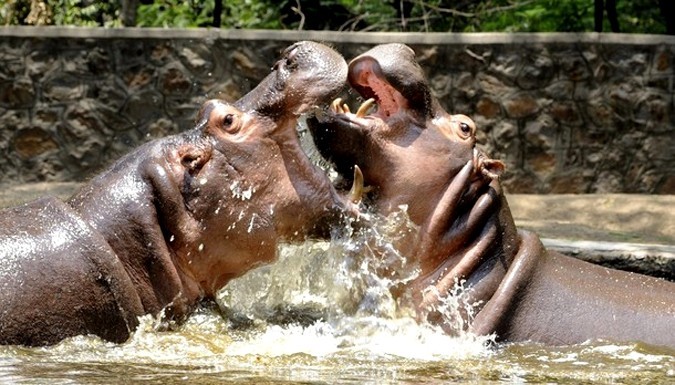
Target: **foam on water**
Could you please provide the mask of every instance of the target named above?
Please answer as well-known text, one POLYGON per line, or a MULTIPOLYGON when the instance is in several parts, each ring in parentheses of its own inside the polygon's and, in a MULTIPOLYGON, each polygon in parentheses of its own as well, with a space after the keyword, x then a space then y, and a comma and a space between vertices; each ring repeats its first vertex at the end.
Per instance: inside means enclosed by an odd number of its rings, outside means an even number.
MULTIPOLYGON (((253 354, 271 356, 302 354, 320 357, 346 353, 377 357, 392 356, 420 360, 437 360, 489 354, 488 343, 491 337, 478 337, 462 332, 456 337, 449 336, 439 328, 416 322, 414 311, 401 306, 392 295, 391 289, 414 278, 419 271, 390 243, 398 232, 411 230, 404 209, 387 218, 376 221, 376 225, 355 233, 349 233, 347 237, 338 236, 330 242, 307 242, 301 245, 282 247, 277 263, 262 267, 232 282, 222 291, 218 302, 233 321, 260 327, 255 333, 248 333, 243 339, 233 342, 228 348, 228 354, 237 355, 253 354), (384 269, 389 273, 384 276, 380 274, 384 269)), ((459 309, 469 310, 464 303, 448 304, 455 299, 449 296, 444 303, 451 319, 459 309)))

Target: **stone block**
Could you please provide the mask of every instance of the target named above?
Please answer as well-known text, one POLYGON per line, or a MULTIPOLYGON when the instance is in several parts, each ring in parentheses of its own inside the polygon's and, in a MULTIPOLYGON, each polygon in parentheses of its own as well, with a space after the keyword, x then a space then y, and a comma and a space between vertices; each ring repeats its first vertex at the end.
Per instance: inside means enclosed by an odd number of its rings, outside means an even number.
POLYGON ((212 53, 209 48, 199 41, 189 41, 184 44, 181 44, 177 47, 178 55, 183 65, 196 77, 203 77, 208 75, 208 73, 212 72, 214 68, 214 59, 212 53))
POLYGON ((616 69, 618 73, 624 76, 640 76, 646 74, 649 66, 648 53, 643 51, 641 47, 635 47, 631 46, 630 48, 620 49, 625 47, 617 47, 617 49, 610 50, 606 53, 607 57, 607 63, 616 69))
POLYGON ((39 128, 28 128, 17 132, 14 138, 12 146, 17 155, 23 159, 30 159, 50 151, 53 151, 59 148, 59 145, 51 133, 39 128))
POLYGON ((664 176, 654 192, 661 194, 675 194, 675 173, 670 172, 670 173, 664 176))
POLYGON ((510 118, 521 119, 531 116, 537 113, 540 108, 539 103, 535 97, 527 93, 518 93, 507 98, 503 102, 504 109, 510 118))
POLYGON ((515 89, 505 84, 500 80, 496 77, 485 73, 478 73, 476 77, 477 84, 480 90, 487 94, 499 97, 504 95, 510 92, 515 89))
POLYGON ((149 122, 154 121, 164 115, 163 109, 164 103, 164 98, 162 94, 151 89, 147 89, 131 94, 127 99, 121 111, 123 117, 129 121, 133 126, 140 126, 149 122))
POLYGON ((10 109, 19 109, 32 107, 35 103, 36 96, 33 82, 29 78, 21 77, 11 81, 0 82, 0 107, 4 107, 10 109))
POLYGON ((72 75, 61 73, 55 73, 53 77, 42 83, 42 95, 46 101, 57 102, 75 102, 83 98, 86 94, 88 88, 86 82, 72 75))
POLYGON ((173 64, 161 69, 159 75, 158 89, 165 95, 188 95, 192 89, 192 81, 186 71, 178 65, 173 64))
POLYGON ((585 61, 581 56, 577 50, 568 50, 556 54, 555 57, 561 69, 561 75, 575 82, 586 80, 590 77, 590 71, 585 61))
POLYGON ((519 71, 517 76, 516 83, 521 89, 530 90, 543 88, 549 85, 555 75, 554 66, 552 59, 546 56, 536 55, 527 57, 525 62, 519 71))
POLYGON ((501 113, 501 107, 499 103, 491 97, 487 96, 483 96, 476 105, 476 113, 486 118, 490 119, 498 117, 501 113))
POLYGON ((501 53, 495 56, 491 61, 488 69, 490 73, 501 79, 505 79, 511 82, 515 82, 522 65, 522 58, 520 54, 511 51, 508 53, 501 53))
POLYGON ((581 169, 577 168, 573 168, 564 170, 550 177, 547 182, 549 191, 553 194, 582 194, 587 193, 591 183, 588 176, 584 175, 581 169))
POLYGON ((577 126, 583 125, 583 120, 577 108, 576 103, 569 101, 553 101, 547 109, 550 116, 558 122, 568 125, 577 126))

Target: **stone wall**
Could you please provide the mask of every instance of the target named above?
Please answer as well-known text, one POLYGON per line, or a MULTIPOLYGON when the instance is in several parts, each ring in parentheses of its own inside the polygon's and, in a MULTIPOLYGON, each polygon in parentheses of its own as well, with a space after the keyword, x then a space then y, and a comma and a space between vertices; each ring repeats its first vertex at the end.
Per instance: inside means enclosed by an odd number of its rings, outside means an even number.
POLYGON ((420 34, 271 31, 41 28, 33 27, 0 27, 0 186, 27 182, 85 180, 141 142, 190 128, 199 105, 207 98, 236 99, 256 85, 268 72, 280 50, 295 40, 314 39, 332 44, 349 59, 378 43, 405 42, 415 49, 435 91, 449 112, 469 114, 479 123, 479 140, 490 154, 507 162, 504 184, 510 193, 583 193, 606 192, 675 193, 675 37, 661 36, 598 34, 420 34))

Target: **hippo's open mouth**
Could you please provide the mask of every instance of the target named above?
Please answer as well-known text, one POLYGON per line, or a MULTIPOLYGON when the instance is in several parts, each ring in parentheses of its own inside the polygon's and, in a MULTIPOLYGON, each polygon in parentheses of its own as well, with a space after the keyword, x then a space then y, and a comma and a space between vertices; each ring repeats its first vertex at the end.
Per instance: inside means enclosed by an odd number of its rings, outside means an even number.
POLYGON ((331 109, 337 116, 342 121, 366 128, 374 124, 379 125, 379 124, 386 125, 392 117, 408 109, 408 102, 406 98, 383 77, 377 75, 377 67, 373 67, 370 63, 361 63, 350 70, 349 80, 352 86, 365 100, 359 107, 355 113, 351 113, 349 106, 340 98, 335 99, 331 105, 331 109), (372 119, 381 120, 381 123, 373 123, 372 119))
MULTIPOLYGON (((361 63, 362 67, 352 67, 348 78, 352 86, 364 99, 354 114, 342 98, 335 98, 330 106, 333 117, 341 127, 364 131, 372 134, 377 131, 389 129, 394 121, 401 119, 401 113, 413 119, 417 117, 411 110, 407 98, 393 86, 382 76, 377 76, 377 67, 364 68, 368 63, 361 63)), ((482 151, 474 147, 472 158, 473 170, 471 179, 472 185, 469 190, 474 192, 485 186, 491 181, 498 178, 504 169, 504 163, 490 158, 482 151)), ((350 175, 341 175, 347 179, 338 183, 344 188, 348 186, 354 191, 359 188, 357 184, 363 180, 358 163, 354 167, 354 178, 350 175)), ((361 190, 369 191, 367 186, 361 190)), ((326 160, 322 156, 321 161, 326 160)))

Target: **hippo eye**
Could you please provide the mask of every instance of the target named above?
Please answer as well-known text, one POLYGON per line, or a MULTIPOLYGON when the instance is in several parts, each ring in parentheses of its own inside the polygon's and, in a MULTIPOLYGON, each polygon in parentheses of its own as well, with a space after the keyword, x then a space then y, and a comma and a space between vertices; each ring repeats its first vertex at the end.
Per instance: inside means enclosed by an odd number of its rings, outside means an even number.
POLYGON ((236 133, 239 129, 240 124, 237 124, 235 115, 233 114, 227 114, 223 116, 222 121, 222 126, 225 131, 232 134, 236 133))
POLYGON ((453 124, 454 129, 458 131, 458 135, 459 135, 464 139, 468 139, 472 138, 475 133, 475 126, 472 120, 468 117, 464 115, 456 115, 452 117, 451 121, 453 124))
POLYGON ((223 124, 229 126, 233 123, 234 119, 234 118, 233 114, 228 114, 224 117, 223 122, 223 124))

